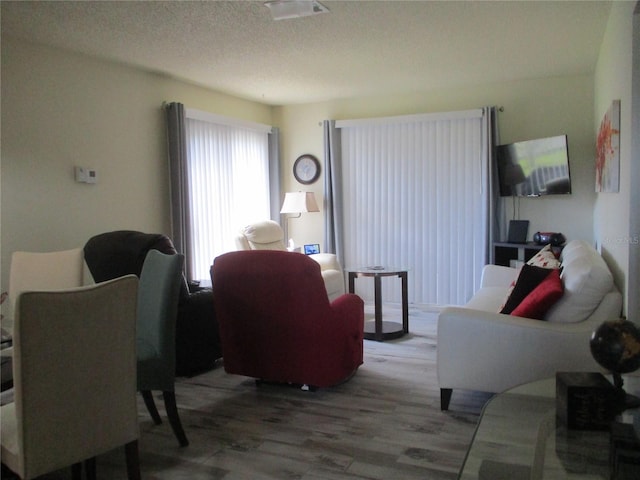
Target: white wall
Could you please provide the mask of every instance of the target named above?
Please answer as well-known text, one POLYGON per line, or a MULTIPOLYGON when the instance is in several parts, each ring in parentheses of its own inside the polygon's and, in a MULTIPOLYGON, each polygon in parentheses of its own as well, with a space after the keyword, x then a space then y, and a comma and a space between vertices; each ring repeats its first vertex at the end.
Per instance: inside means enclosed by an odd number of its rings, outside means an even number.
MULTIPOLYGON (((632 211, 630 205, 631 189, 639 187, 631 183, 631 149, 633 132, 631 131, 632 79, 632 21, 635 2, 614 2, 601 48, 595 76, 594 122, 592 128, 596 133, 602 118, 613 100, 619 99, 621 103, 620 138, 620 193, 597 193, 594 211, 594 237, 604 256, 614 273, 616 283, 625 295, 625 299, 638 293, 629 291, 628 278, 630 253, 630 248, 639 249, 640 239, 639 232, 630 231, 630 219, 632 215, 639 215, 637 210, 632 211)), ((627 304, 625 300, 625 314, 627 304)))
POLYGON ((161 106, 164 101, 179 101, 190 107, 268 124, 272 123, 272 107, 227 96, 158 75, 89 57, 24 43, 3 37, 1 101, 2 128, 1 203, 2 289, 6 290, 11 252, 16 250, 49 251, 82 246, 91 235, 115 229, 132 229, 150 232, 169 233, 170 223, 165 123, 161 106), (99 179, 96 185, 75 183, 73 173, 74 164, 97 169, 99 179))
MULTIPOLYGON (((343 119, 463 110, 489 105, 504 106, 504 112, 498 115, 502 143, 563 134, 568 134, 569 142, 573 195, 520 200, 520 217, 530 220, 530 238, 537 231, 561 231, 570 239, 578 237, 593 242, 592 208, 595 199, 594 186, 593 76, 588 75, 567 77, 534 79, 515 82, 416 93, 411 95, 371 97, 313 104, 278 107, 275 115, 283 133, 283 184, 288 191, 305 189, 295 181, 291 172, 292 163, 300 154, 311 153, 323 160, 322 128, 319 124, 326 119, 343 119)), ((322 241, 322 214, 304 214, 302 218, 291 221, 291 234, 298 244, 322 241)), ((322 191, 322 178, 307 190, 314 190, 320 202, 322 191)), ((511 217, 511 199, 507 202, 509 219, 511 217)))

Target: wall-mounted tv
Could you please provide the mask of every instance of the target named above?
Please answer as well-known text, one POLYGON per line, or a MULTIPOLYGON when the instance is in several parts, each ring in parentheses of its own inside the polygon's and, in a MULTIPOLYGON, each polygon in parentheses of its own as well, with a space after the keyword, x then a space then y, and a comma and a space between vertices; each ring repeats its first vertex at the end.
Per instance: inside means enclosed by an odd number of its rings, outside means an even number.
POLYGON ((497 162, 500 192, 500 196, 534 197, 553 194, 571 194, 571 187, 567 135, 518 142, 497 146, 497 162))

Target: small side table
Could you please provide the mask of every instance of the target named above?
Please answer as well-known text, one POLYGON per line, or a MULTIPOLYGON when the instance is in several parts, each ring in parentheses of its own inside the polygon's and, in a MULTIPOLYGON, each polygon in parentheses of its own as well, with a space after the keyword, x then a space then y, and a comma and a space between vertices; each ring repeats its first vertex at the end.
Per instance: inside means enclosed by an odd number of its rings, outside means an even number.
POLYGON ((408 333, 408 304, 407 281, 407 270, 374 266, 376 267, 365 267, 353 269, 348 269, 348 286, 350 294, 355 292, 355 277, 374 277, 374 304, 375 320, 373 330, 369 325, 365 325, 364 338, 371 340, 381 341, 399 338, 408 333), (395 276, 400 278, 402 283, 402 324, 395 322, 383 321, 382 316, 381 281, 381 277, 395 276))

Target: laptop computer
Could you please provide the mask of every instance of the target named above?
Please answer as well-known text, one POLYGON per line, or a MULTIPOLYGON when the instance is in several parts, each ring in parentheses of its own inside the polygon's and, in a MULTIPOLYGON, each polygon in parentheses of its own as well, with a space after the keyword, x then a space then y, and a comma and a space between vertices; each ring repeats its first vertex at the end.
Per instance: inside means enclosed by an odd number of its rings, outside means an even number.
POLYGON ((527 243, 527 237, 529 224, 529 220, 512 220, 509 222, 508 239, 508 243, 527 243))

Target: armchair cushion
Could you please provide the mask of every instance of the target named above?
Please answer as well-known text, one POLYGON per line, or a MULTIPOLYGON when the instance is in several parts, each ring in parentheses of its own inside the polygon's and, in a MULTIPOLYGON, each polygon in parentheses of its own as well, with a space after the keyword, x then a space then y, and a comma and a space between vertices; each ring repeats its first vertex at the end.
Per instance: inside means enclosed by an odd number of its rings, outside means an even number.
POLYGON ((277 222, 270 220, 265 220, 244 227, 236 240, 237 247, 241 250, 286 250, 284 242, 282 229, 277 222))

